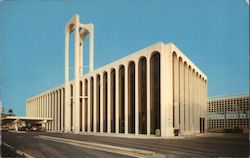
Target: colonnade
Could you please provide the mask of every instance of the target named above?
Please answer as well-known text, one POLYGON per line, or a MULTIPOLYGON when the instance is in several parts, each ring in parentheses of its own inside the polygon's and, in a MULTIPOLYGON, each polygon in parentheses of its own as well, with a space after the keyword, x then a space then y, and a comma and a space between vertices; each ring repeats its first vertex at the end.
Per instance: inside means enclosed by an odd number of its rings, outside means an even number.
POLYGON ((28 117, 45 118, 52 119, 52 121, 49 121, 47 125, 46 126, 46 130, 55 131, 64 131, 65 123, 65 94, 63 86, 62 88, 61 88, 44 93, 38 96, 36 96, 28 100, 26 104, 26 113, 28 117))
POLYGON ((205 78, 190 65, 180 56, 173 52, 173 91, 174 98, 173 101, 173 126, 175 130, 179 130, 180 134, 200 133, 204 133, 207 127, 207 123, 205 119, 207 116, 206 106, 207 102, 207 82, 205 78))
POLYGON ((161 132, 162 136, 172 136, 175 130, 179 130, 180 134, 203 133, 207 128, 207 124, 206 120, 207 116, 206 108, 207 96, 207 79, 186 57, 176 51, 163 51, 170 46, 168 45, 157 44, 138 52, 80 77, 78 90, 75 89, 75 85, 73 80, 69 82, 70 87, 69 98, 69 104, 67 104, 64 85, 37 96, 33 97, 27 101, 27 115, 34 117, 46 117, 54 119, 48 126, 48 130, 57 131, 73 132, 77 133, 82 132, 107 133, 120 134, 137 134, 154 135, 158 128, 161 132), (79 107, 76 108, 75 91, 79 91, 79 107))
POLYGON ((70 84, 70 106, 69 110, 70 126, 70 131, 78 132, 77 129, 81 132, 98 132, 134 134, 155 134, 155 129, 161 129, 160 98, 160 52, 152 52, 152 55, 148 57, 144 56, 138 57, 138 60, 131 60, 126 63, 112 66, 108 69, 84 76, 80 81, 80 98, 79 96, 80 107, 75 112, 74 109, 75 104, 74 97, 75 88, 74 84, 70 84), (76 114, 79 118, 79 122, 75 121, 76 114), (76 124, 79 128, 75 128, 76 124), (151 87, 146 87, 151 85, 151 87))

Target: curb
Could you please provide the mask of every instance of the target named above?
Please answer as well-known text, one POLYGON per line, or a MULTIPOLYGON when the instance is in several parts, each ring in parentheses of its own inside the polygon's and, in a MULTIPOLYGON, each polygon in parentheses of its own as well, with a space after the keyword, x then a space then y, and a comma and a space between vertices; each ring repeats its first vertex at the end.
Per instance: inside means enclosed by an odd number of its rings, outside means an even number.
POLYGON ((158 137, 154 135, 149 135, 151 136, 139 134, 139 135, 132 134, 128 134, 124 135, 126 134, 105 133, 101 133, 85 132, 81 132, 77 133, 69 132, 64 133, 64 132, 51 131, 47 133, 55 133, 64 134, 81 135, 92 136, 109 137, 125 138, 132 139, 162 139, 160 140, 164 139, 168 140, 169 139, 184 139, 188 137, 187 135, 181 136, 175 136, 161 137, 163 136, 158 137))
POLYGON ((54 137, 39 135, 41 136, 34 136, 35 138, 47 140, 63 143, 77 146, 94 149, 103 151, 115 153, 117 154, 130 156, 142 158, 165 158, 165 156, 160 154, 158 154, 152 151, 143 150, 139 149, 128 148, 115 146, 102 144, 87 142, 80 141, 76 140, 67 139, 54 137))
MULTIPOLYGON (((20 155, 23 155, 27 158, 34 158, 34 157, 20 150, 16 150, 15 152, 20 155)), ((14 149, 16 148, 4 142, 2 142, 3 144, 4 145, 12 149, 14 149)))

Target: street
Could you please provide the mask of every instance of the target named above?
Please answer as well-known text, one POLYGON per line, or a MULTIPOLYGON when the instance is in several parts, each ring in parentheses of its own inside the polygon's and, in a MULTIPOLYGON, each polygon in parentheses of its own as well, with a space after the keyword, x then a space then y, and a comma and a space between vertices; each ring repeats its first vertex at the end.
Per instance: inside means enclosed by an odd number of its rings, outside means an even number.
POLYGON ((79 134, 51 133, 38 132, 30 133, 15 133, 3 132, 3 141, 35 157, 95 157, 126 157, 119 155, 115 154, 96 150, 83 148, 66 144, 63 144, 51 141, 47 141, 39 139, 32 137, 40 135, 67 139, 78 140, 86 142, 90 142, 130 148, 147 150, 149 151, 153 151, 157 153, 165 155, 167 157, 249 157, 249 149, 248 134, 208 134, 200 136, 191 137, 175 139, 142 139, 113 137, 103 136, 99 136, 79 134))
POLYGON ((116 158, 114 157, 128 158, 128 156, 125 156, 96 150, 85 148, 80 147, 66 144, 59 143, 51 141, 47 141, 33 137, 34 136, 42 133, 16 133, 4 132, 2 133, 3 137, 3 141, 8 144, 22 151, 27 153, 32 156, 36 158, 116 158))

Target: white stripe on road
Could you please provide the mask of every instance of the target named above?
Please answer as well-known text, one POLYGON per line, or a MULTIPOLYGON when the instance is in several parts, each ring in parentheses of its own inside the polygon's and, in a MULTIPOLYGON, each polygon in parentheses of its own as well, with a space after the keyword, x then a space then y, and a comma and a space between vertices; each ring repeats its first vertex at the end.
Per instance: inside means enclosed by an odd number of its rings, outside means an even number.
MULTIPOLYGON (((20 150, 16 150, 15 152, 20 155, 23 155, 27 158, 34 158, 34 157, 20 150)), ((4 145, 12 149, 13 150, 16 148, 4 142, 2 142, 3 144, 4 145)))
POLYGON ((51 141, 63 143, 73 145, 82 147, 87 148, 104 151, 118 154, 142 158, 165 158, 165 156, 160 154, 158 154, 152 151, 150 151, 138 149, 127 148, 115 146, 102 144, 93 143, 81 141, 69 139, 55 137, 47 136, 39 135, 41 136, 34 136, 34 138, 42 139, 51 141))

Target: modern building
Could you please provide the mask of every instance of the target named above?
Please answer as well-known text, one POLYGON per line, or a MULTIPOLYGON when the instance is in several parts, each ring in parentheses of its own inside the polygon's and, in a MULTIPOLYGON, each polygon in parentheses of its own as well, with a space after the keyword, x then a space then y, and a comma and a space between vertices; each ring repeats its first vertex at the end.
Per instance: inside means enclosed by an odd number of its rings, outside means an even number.
POLYGON ((250 128, 249 121, 250 112, 249 105, 249 94, 240 94, 238 95, 230 95, 226 96, 214 97, 209 98, 208 105, 208 128, 211 129, 232 129, 237 128, 244 129, 248 129, 250 128))
POLYGON ((53 118, 52 122, 48 122, 47 129, 53 131, 97 133, 102 133, 122 135, 139 135, 141 134, 149 136, 158 133, 163 137, 172 136, 178 130, 180 135, 202 133, 207 129, 207 114, 206 110, 207 100, 207 76, 196 66, 172 43, 165 44, 160 42, 97 69, 93 70, 94 37, 93 24, 80 24, 78 15, 76 15, 66 24, 65 53, 65 83, 57 87, 53 88, 27 99, 26 107, 28 116, 53 118), (69 69, 68 65, 69 49, 69 35, 75 30, 75 41, 74 46, 75 62, 75 76, 73 80, 69 80, 69 69), (89 72, 83 75, 83 46, 84 38, 90 34, 89 51, 89 72))

